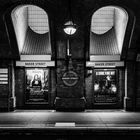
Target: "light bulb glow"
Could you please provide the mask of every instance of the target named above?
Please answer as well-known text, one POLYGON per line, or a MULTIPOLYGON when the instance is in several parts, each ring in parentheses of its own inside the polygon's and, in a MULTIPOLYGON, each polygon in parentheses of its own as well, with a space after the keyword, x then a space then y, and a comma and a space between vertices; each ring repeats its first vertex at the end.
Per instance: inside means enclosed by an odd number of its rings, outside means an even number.
POLYGON ((76 31, 76 28, 75 28, 71 26, 64 28, 64 32, 69 35, 73 35, 76 31))
POLYGON ((114 92, 118 91, 117 90, 116 86, 112 86, 111 90, 114 92))
POLYGON ((69 35, 73 35, 76 31, 77 30, 75 26, 75 23, 74 25, 72 21, 69 21, 65 23, 65 25, 64 32, 69 35))
POLYGON ((97 91, 99 90, 99 84, 95 84, 94 86, 94 90, 97 91))

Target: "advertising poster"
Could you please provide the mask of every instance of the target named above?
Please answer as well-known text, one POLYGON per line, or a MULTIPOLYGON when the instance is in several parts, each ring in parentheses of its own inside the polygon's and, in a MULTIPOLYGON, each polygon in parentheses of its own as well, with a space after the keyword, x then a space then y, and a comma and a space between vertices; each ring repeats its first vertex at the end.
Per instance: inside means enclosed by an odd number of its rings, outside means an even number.
POLYGON ((115 70, 111 70, 107 69, 109 70, 95 70, 95 74, 94 87, 94 103, 113 103, 117 102, 117 87, 116 76, 116 72, 115 70))
POLYGON ((45 102, 43 101, 47 102, 48 100, 48 70, 46 69, 27 69, 26 72, 26 101, 29 102, 45 102))

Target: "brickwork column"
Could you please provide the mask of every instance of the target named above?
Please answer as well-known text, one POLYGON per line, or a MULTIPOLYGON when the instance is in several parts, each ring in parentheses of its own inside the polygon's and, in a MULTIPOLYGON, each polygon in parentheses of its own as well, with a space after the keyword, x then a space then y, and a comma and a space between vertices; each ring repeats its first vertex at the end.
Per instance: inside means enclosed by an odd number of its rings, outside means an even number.
POLYGON ((9 92, 8 107, 8 111, 11 111, 15 109, 16 108, 16 104, 15 89, 15 77, 14 66, 13 62, 11 62, 8 67, 10 68, 8 68, 9 70, 9 92))
POLYGON ((125 90, 124 105, 124 109, 126 110, 130 110, 130 111, 135 109, 135 91, 136 93, 135 87, 135 83, 136 85, 135 80, 135 62, 131 61, 133 62, 126 62, 125 77, 125 90))
POLYGON ((138 110, 139 112, 140 108, 140 79, 139 81, 140 77, 140 62, 137 62, 136 69, 136 110, 138 110))

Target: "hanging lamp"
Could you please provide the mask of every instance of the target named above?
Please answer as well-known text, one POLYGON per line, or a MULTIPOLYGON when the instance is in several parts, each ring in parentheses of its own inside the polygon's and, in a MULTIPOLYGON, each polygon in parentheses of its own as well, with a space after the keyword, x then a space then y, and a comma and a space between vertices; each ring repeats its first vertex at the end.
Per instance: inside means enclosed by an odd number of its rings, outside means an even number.
POLYGON ((63 27, 64 32, 68 35, 72 35, 75 34, 75 33, 77 30, 76 24, 74 24, 71 12, 71 1, 69 0, 68 5, 68 20, 64 25, 64 29, 63 27))

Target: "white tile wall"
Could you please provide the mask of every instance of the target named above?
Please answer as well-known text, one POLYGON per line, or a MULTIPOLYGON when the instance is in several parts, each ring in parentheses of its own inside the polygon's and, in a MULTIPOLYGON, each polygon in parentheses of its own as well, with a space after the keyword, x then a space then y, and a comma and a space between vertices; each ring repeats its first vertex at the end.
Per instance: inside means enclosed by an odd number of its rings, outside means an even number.
POLYGON ((42 34, 48 32, 49 32, 48 17, 47 13, 42 9, 38 7, 34 6, 29 6, 28 9, 28 24, 31 28, 32 30, 40 34, 42 34))
POLYGON ((104 7, 106 8, 102 8, 98 10, 93 14, 91 24, 91 31, 98 34, 102 34, 106 32, 111 29, 114 25, 114 10, 116 10, 112 7, 104 7))

